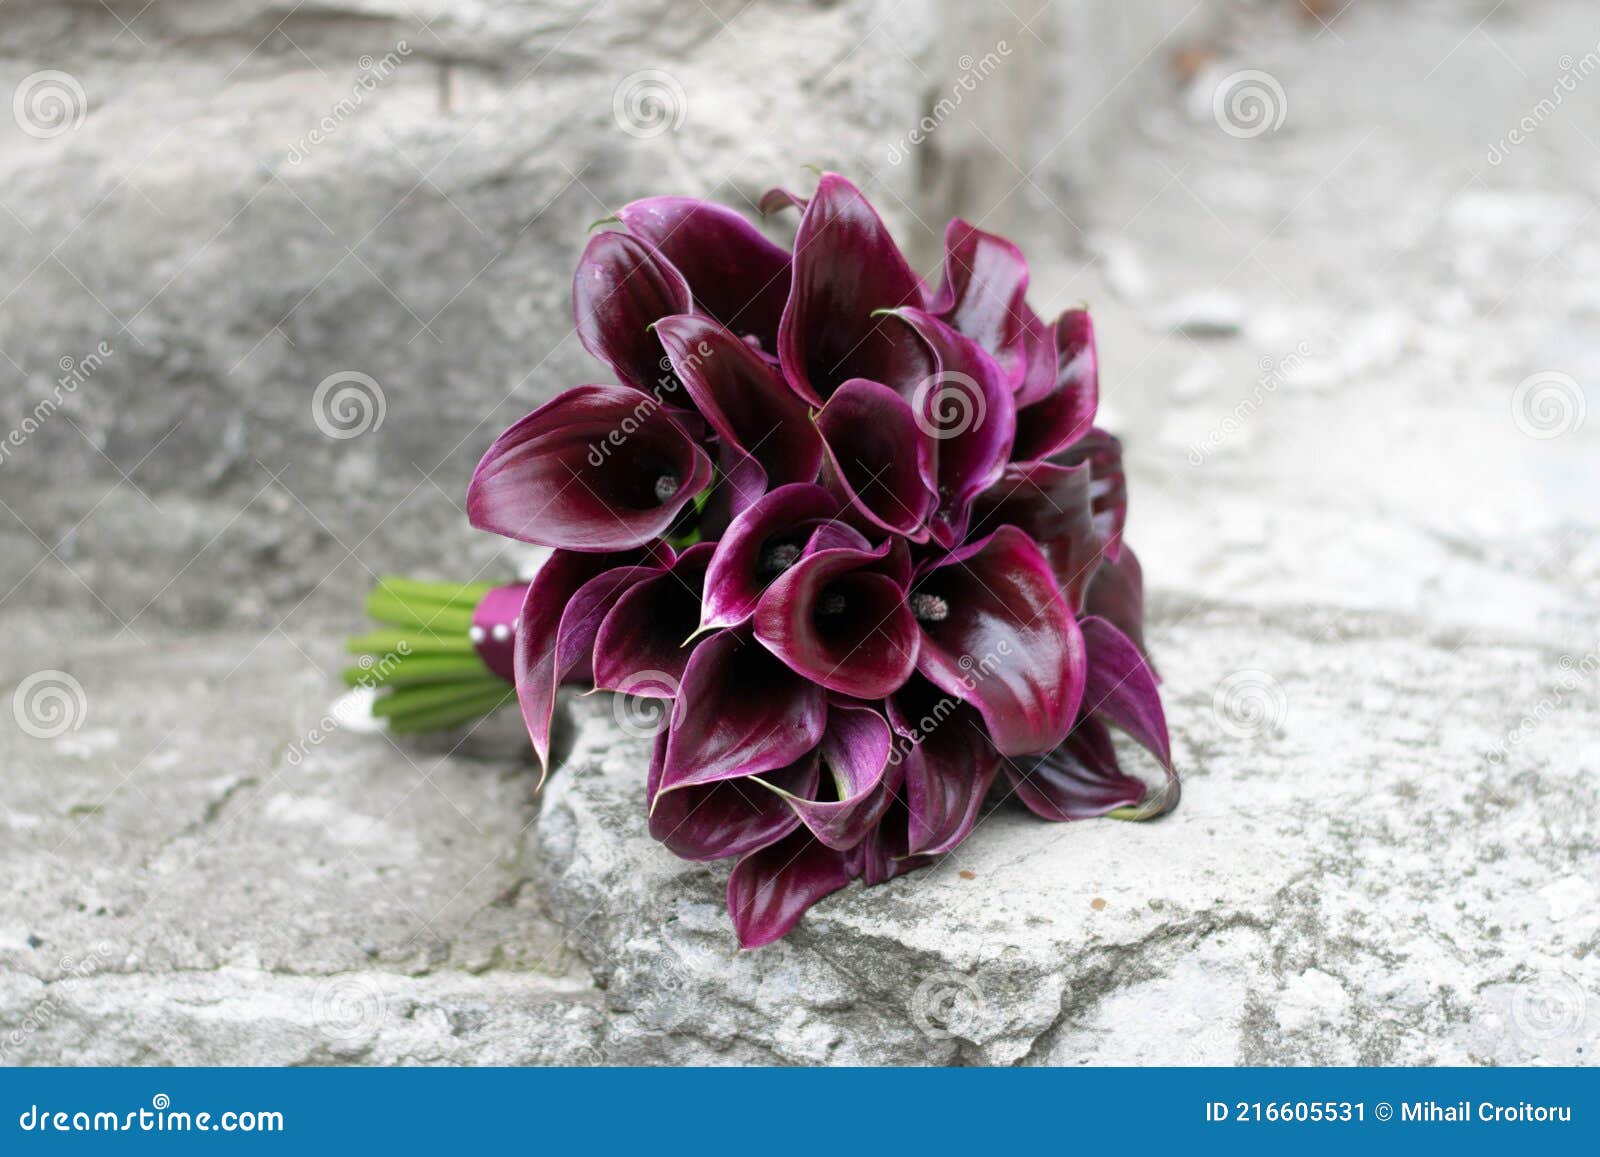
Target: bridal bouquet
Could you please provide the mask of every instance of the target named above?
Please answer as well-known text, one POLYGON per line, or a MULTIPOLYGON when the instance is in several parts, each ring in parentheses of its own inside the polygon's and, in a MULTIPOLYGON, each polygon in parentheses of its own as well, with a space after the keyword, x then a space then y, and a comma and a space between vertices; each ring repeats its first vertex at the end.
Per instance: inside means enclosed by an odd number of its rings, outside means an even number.
POLYGON ((932 288, 910 267, 865 196, 845 178, 825 173, 810 199, 775 191, 762 204, 801 210, 792 252, 770 241, 735 211, 700 200, 663 196, 630 203, 584 250, 573 285, 577 335, 611 382, 573 386, 504 431, 483 456, 466 496, 473 526, 554 550, 527 588, 385 582, 369 605, 392 629, 355 642, 368 657, 404 638, 413 653, 377 682, 395 685, 376 705, 398 730, 446 727, 492 710, 511 681, 538 758, 547 765, 557 688, 570 683, 667 702, 642 787, 651 836, 687 860, 734 859, 726 902, 741 945, 754 948, 785 936, 812 903, 858 878, 876 885, 952 851, 974 831, 987 796, 1014 796, 1043 820, 1158 816, 1179 799, 1156 677, 1143 654, 1141 568, 1122 538, 1127 496, 1118 440, 1096 427, 1097 358, 1091 317, 1075 308, 1046 323, 1027 306, 1028 268, 1015 245, 957 218, 947 228, 942 280, 932 288), (1153 789, 1120 768, 1109 730, 1113 726, 1150 751, 1166 774, 1153 789))

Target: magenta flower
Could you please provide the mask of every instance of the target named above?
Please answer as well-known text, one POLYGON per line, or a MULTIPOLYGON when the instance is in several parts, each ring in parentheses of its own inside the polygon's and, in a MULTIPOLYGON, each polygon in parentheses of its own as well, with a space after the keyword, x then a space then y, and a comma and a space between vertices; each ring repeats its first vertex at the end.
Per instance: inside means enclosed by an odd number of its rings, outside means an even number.
POLYGON ((573 288, 579 338, 621 384, 576 386, 512 426, 486 452, 467 493, 473 525, 555 549, 524 597, 513 643, 517 697, 541 762, 549 760, 551 712, 564 682, 670 702, 642 785, 651 836, 688 860, 733 859, 727 902, 740 944, 751 948, 783 937, 816 901, 858 879, 872 886, 939 859, 981 827, 984 805, 1011 798, 1045 820, 1155 817, 1177 804, 1178 786, 1155 674, 1144 654, 1142 572, 1124 537, 1128 487, 1118 440, 1095 427, 1099 366, 1089 313, 1072 308, 1047 324, 1027 305, 1028 267, 1016 245, 957 219, 946 232, 943 275, 934 289, 911 268, 860 189, 826 173, 809 199, 775 191, 762 204, 801 213, 792 255, 726 207, 666 196, 631 203, 586 247, 573 288), (1153 787, 1119 760, 1114 732, 1147 751, 1162 772, 1153 787))

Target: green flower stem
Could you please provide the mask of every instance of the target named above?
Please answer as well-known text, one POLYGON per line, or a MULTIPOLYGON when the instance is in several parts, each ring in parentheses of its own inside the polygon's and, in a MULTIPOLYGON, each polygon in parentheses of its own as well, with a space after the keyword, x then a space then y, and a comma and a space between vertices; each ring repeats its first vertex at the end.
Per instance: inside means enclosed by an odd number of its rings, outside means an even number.
POLYGON ((475 609, 493 583, 437 583, 384 575, 366 601, 366 611, 382 627, 347 640, 347 651, 360 659, 342 673, 349 686, 375 688, 379 692, 372 702, 372 715, 386 720, 390 730, 397 733, 442 730, 474 722, 514 699, 513 688, 485 667, 469 634, 475 609))

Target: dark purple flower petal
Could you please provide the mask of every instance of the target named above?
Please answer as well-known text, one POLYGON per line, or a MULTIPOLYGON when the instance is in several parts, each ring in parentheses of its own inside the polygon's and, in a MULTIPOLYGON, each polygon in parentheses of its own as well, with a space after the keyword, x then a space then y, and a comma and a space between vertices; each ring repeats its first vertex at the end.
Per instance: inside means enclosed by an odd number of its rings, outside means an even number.
POLYGON ((593 648, 594 687, 647 697, 673 698, 692 652, 685 644, 698 627, 706 566, 715 547, 713 543, 700 543, 686 549, 670 568, 634 584, 620 596, 597 630, 593 648))
POLYGON ((683 275, 646 243, 623 232, 602 232, 591 239, 580 261, 574 280, 574 309, 577 334, 585 349, 613 370, 620 382, 639 390, 659 394, 674 386, 668 367, 662 365, 662 350, 649 327, 660 318, 690 312, 694 301, 683 275))
POLYGON ((1145 819, 1168 812, 1178 803, 1180 786, 1171 755, 1168 731, 1155 677, 1134 643, 1108 621, 1092 616, 1082 619, 1080 625, 1088 653, 1087 676, 1082 705, 1083 713, 1117 726, 1147 750, 1162 765, 1166 778, 1163 787, 1148 794, 1134 814, 1122 818, 1145 819))
POLYGON ((563 612, 576 593, 590 581, 612 566, 614 560, 605 555, 558 550, 545 562, 528 588, 517 629, 514 654, 515 682, 520 708, 541 766, 547 771, 550 748, 550 729, 560 675, 557 665, 558 643, 563 612))
POLYGON ((802 828, 774 844, 746 855, 734 868, 727 884, 727 906, 742 948, 753 949, 780 939, 792 929, 811 905, 848 884, 852 877, 846 863, 846 854, 827 847, 802 828))
POLYGON ((711 463, 678 422, 654 401, 622 386, 588 385, 571 388, 508 428, 487 451, 477 467, 468 490, 467 509, 471 525, 515 539, 572 550, 593 551, 619 550, 644 545, 666 532, 687 503, 711 481, 711 463))
POLYGON ((646 241, 682 274, 698 308, 738 335, 752 334, 765 349, 776 353, 778 328, 791 281, 790 254, 764 236, 738 213, 714 203, 691 198, 663 196, 634 201, 619 211, 618 216, 630 233, 646 241))
POLYGON ((661 779, 662 793, 687 786, 765 772, 788 766, 819 744, 827 715, 823 690, 787 668, 764 648, 725 630, 698 644, 687 664, 671 718, 670 737, 661 779))
POLYGON ((776 789, 807 798, 815 793, 819 776, 819 753, 812 751, 788 767, 756 777, 745 777, 659 794, 660 777, 665 758, 667 735, 664 731, 657 736, 647 786, 650 834, 680 857, 700 862, 745 854, 776 841, 800 826, 800 819, 776 789))
POLYGON ((1088 313, 1082 309, 1065 311, 1052 326, 1055 360, 1055 376, 1047 391, 1036 398, 1037 380, 1031 372, 1017 398, 1017 439, 1011 455, 1016 462, 1043 460, 1089 433, 1098 404, 1098 364, 1092 322, 1088 313))
POLYGON ((1024 757, 1005 765, 1005 776, 1019 799, 1031 812, 1047 820, 1059 822, 1099 817, 1121 808, 1136 806, 1147 792, 1144 783, 1120 771, 1108 729, 1099 719, 1092 717, 1081 720, 1062 744, 1044 755, 1024 757))
POLYGON ((1051 459, 1054 464, 1071 466, 1087 462, 1091 468, 1091 496, 1097 535, 1105 544, 1103 549, 1106 557, 1114 560, 1120 555, 1122 534, 1127 515, 1127 488, 1120 441, 1097 427, 1051 459))
POLYGON ((820 407, 839 385, 853 378, 867 378, 903 392, 937 371, 936 362, 921 341, 899 320, 874 315, 880 311, 924 302, 924 285, 900 252, 883 223, 859 190, 844 178, 825 173, 803 215, 795 241, 792 286, 780 328, 779 354, 786 378, 805 400, 820 407))
POLYGON ((817 525, 836 516, 840 502, 820 486, 808 484, 794 484, 775 488, 733 519, 718 543, 707 570, 701 620, 703 629, 739 626, 750 619, 765 587, 798 558, 817 525))
POLYGON ((981 716, 971 705, 945 693, 918 675, 887 701, 888 718, 897 734, 892 759, 904 766, 908 832, 907 851, 932 855, 946 853, 964 840, 975 824, 981 805, 1000 768, 1001 757, 989 739, 981 716))
POLYGON ((863 699, 879 699, 899 687, 914 669, 919 639, 917 624, 906 602, 904 588, 889 577, 870 569, 886 556, 890 543, 886 540, 877 552, 840 549, 818 551, 799 560, 770 585, 758 604, 753 621, 755 637, 792 669, 825 688, 863 699))
POLYGON ((555 682, 592 682, 594 673, 593 659, 596 637, 606 616, 624 594, 636 584, 662 574, 664 567, 672 564, 672 549, 663 544, 653 548, 662 555, 661 561, 642 565, 617 566, 598 575, 580 587, 561 611, 561 620, 556 645, 555 682))
POLYGON ((1029 279, 1028 267, 1019 249, 1009 241, 979 229, 960 218, 952 219, 946 229, 944 279, 928 309, 976 343, 999 363, 1012 389, 1022 382, 1026 365, 1026 328, 1029 312, 1024 301, 1029 279))
POLYGON ((809 793, 795 792, 763 776, 773 790, 780 794, 814 836, 832 849, 847 850, 861 842, 878 821, 893 798, 902 772, 889 764, 891 732, 879 712, 863 705, 835 702, 830 705, 828 722, 821 746, 823 774, 809 793))
POLYGON ((1092 471, 1088 461, 1067 467, 1045 462, 1011 463, 997 483, 976 501, 971 529, 976 534, 1004 525, 1014 525, 1030 536, 1045 554, 1059 586, 1075 614, 1082 612, 1086 591, 1102 563, 1107 543, 1094 515, 1092 471))
POLYGON ((1083 694, 1085 671, 1084 640, 1039 548, 1025 533, 1013 527, 1002 527, 987 538, 968 545, 936 562, 914 586, 910 599, 924 633, 917 668, 944 691, 977 707, 998 750, 1006 756, 1042 752, 1058 746, 1072 726, 1083 694))
POLYGON ((763 193, 757 204, 758 210, 765 216, 791 209, 804 213, 809 199, 781 187, 774 187, 763 193))
POLYGON ((928 483, 932 465, 931 439, 920 428, 909 403, 885 385, 857 378, 841 385, 817 417, 816 425, 824 440, 827 464, 826 481, 867 525, 900 534, 918 543, 928 540, 927 521, 934 512, 938 497, 928 483))
POLYGON ((1080 620, 1088 655, 1086 684, 1079 722, 1061 746, 1043 756, 1021 760, 1006 767, 1007 776, 1020 799, 1035 813, 1049 820, 1072 820, 1112 814, 1124 819, 1145 820, 1162 814, 1177 805, 1181 788, 1171 758, 1168 734, 1154 676, 1132 641, 1105 620, 1091 616, 1080 620), (1162 766, 1166 779, 1155 791, 1120 769, 1107 724, 1117 726, 1147 749, 1162 766))
POLYGON ((908 810, 902 793, 894 797, 883 817, 864 840, 848 853, 847 866, 852 877, 860 877, 867 886, 876 886, 933 862, 933 856, 908 854, 908 810))
POLYGON ((933 537, 943 545, 954 546, 965 537, 973 497, 997 482, 1008 459, 1016 432, 1016 415, 1011 385, 998 363, 973 342, 928 313, 912 308, 897 311, 928 343, 940 360, 940 373, 919 384, 911 400, 914 416, 932 441, 936 466, 932 481, 938 492, 938 507, 932 522, 933 537))
POLYGON ((1083 612, 1106 619, 1131 640, 1149 660, 1143 630, 1143 611, 1144 605, 1142 569, 1131 547, 1124 544, 1116 560, 1106 560, 1097 571, 1088 589, 1083 612))
POLYGON ((724 443, 753 457, 760 464, 769 487, 816 480, 823 456, 822 443, 805 404, 786 385, 779 371, 734 334, 708 318, 686 315, 660 320, 655 330, 678 378, 682 381, 695 405, 724 443))

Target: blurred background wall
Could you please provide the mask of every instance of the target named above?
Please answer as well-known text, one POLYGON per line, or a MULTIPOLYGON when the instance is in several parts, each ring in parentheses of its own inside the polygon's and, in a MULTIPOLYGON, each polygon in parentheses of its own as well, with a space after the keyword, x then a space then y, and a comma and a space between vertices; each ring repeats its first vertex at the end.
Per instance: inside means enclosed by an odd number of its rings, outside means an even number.
MULTIPOLYGON (((31 603, 110 629, 274 622, 347 562, 447 575, 475 567, 501 545, 467 531, 459 506, 474 460, 500 428, 561 388, 600 374, 570 332, 570 278, 590 224, 633 198, 666 192, 704 195, 747 209, 771 185, 807 186, 810 166, 840 169, 867 188, 922 269, 936 267, 943 220, 958 211, 1000 230, 1025 228, 1031 256, 1082 249, 1076 206, 1094 188, 1096 165, 1146 96, 1173 87, 1173 62, 1242 9, 1223 0, 1099 4, 1081 0, 970 4, 949 0, 582 0, 9 0, 0 16, 0 86, 14 101, 0 124, 0 385, 8 427, 35 419, 0 463, 0 588, 24 584, 31 603)), ((341 599, 368 578, 350 564, 341 599)))

